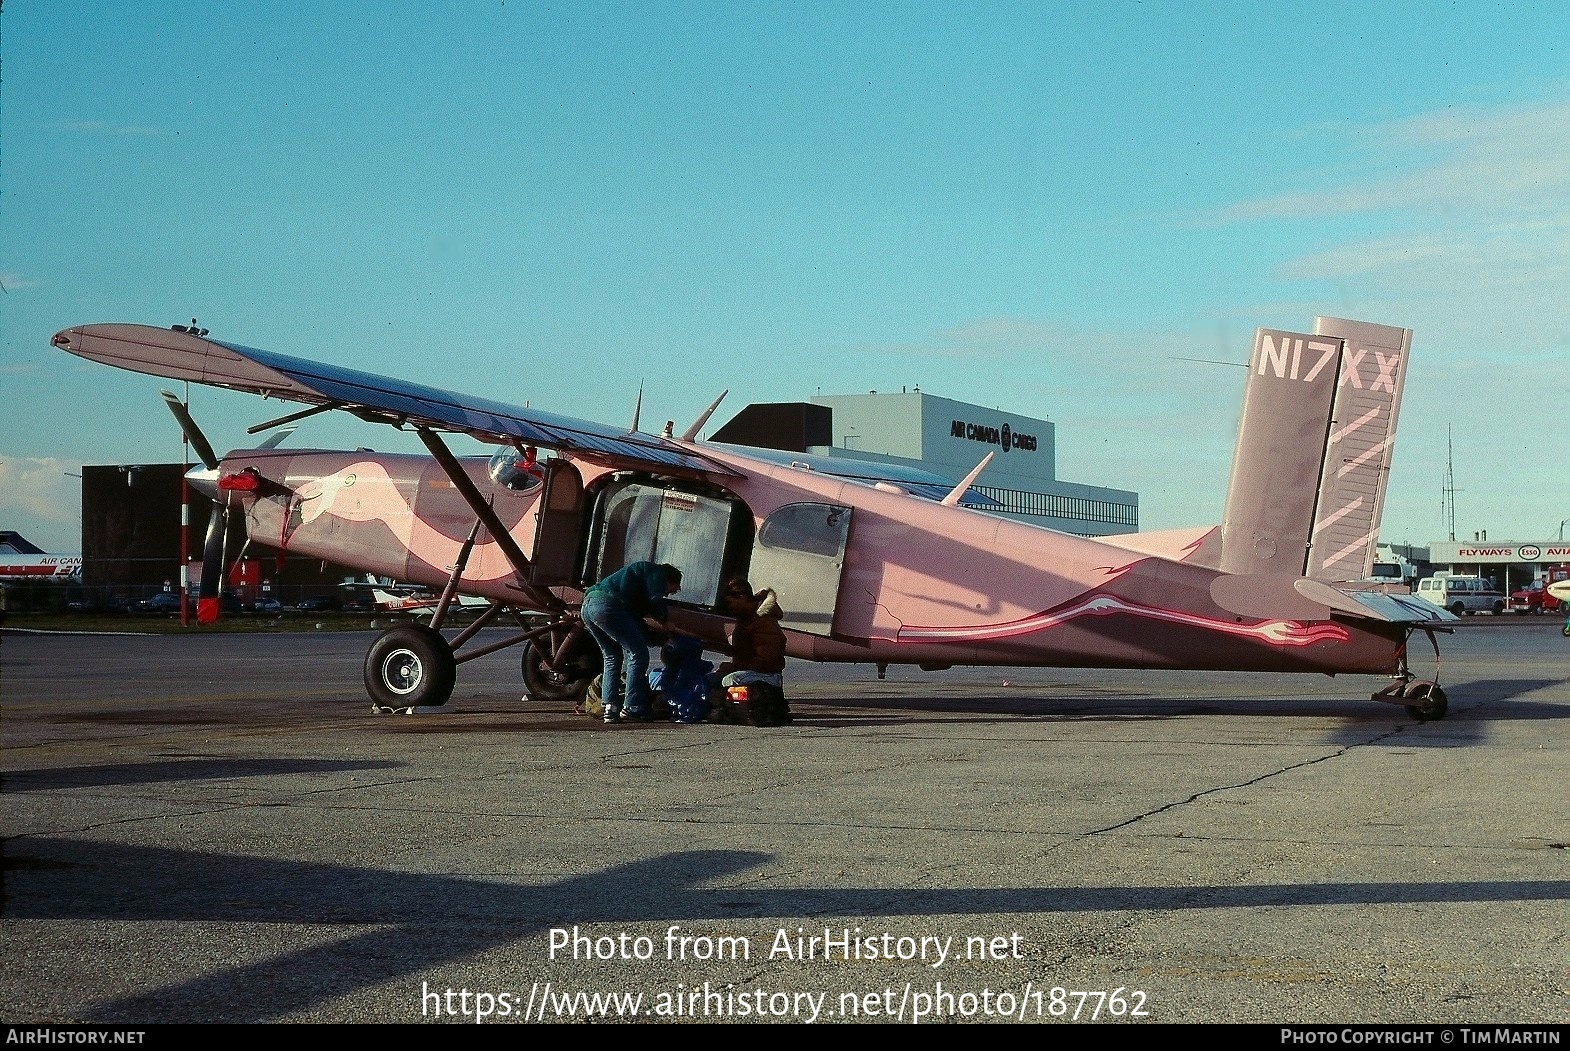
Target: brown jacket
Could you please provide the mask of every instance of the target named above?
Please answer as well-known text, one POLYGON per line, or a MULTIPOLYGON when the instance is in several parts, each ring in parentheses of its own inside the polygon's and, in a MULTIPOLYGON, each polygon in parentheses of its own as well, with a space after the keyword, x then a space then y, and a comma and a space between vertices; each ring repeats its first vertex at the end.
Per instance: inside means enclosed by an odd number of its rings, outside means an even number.
POLYGON ((731 639, 732 653, 730 660, 725 662, 729 671, 753 671, 765 673, 780 673, 785 667, 785 638, 779 623, 781 611, 773 590, 763 589, 757 612, 739 617, 731 639))

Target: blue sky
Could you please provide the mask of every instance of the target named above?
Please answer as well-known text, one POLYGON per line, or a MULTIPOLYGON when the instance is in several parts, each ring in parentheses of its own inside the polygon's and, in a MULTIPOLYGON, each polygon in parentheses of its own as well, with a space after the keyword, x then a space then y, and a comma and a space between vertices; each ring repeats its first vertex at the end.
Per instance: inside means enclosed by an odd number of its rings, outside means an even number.
MULTIPOLYGON (((1446 454, 1453 449, 1456 536, 1552 540, 1570 513, 1564 446, 1570 373, 1570 23, 1561 4, 1512 4, 1006 3, 409 3, 296 5, 12 0, 0 15, 0 522, 59 552, 78 551, 80 464, 177 461, 180 434, 156 394, 163 382, 76 360, 49 347, 51 333, 77 323, 199 321, 220 338, 614 423, 628 422, 640 382, 647 430, 670 418, 682 429, 724 388, 717 424, 747 403, 920 386, 924 391, 1056 422, 1059 478, 1139 491, 1146 530, 1220 521, 1244 370, 1184 359, 1244 360, 1256 326, 1305 331, 1318 313, 1410 327, 1416 331, 1383 527, 1387 542, 1443 540, 1446 454)), ((220 450, 245 444, 244 427, 289 409, 206 388, 192 390, 193 411, 220 450)), ((295 444, 420 448, 387 428, 318 417, 296 433, 295 444)))

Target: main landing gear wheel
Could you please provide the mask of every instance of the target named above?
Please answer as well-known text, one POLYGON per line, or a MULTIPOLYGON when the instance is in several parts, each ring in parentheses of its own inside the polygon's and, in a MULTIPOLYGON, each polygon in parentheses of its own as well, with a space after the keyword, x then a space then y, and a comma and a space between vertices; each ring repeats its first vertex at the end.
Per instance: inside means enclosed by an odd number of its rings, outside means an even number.
POLYGON ((410 624, 392 628, 377 638, 370 648, 365 662, 364 681, 368 692, 376 706, 398 709, 422 706, 440 706, 447 702, 455 685, 456 663, 451 648, 443 636, 426 626, 410 624))
POLYGON ((530 699, 552 703, 580 701, 595 675, 599 673, 602 663, 599 649, 586 633, 580 641, 564 659, 558 668, 551 668, 549 651, 532 640, 524 645, 522 656, 522 674, 525 690, 530 699))
POLYGON ((1443 689, 1436 683, 1419 679, 1408 684, 1402 692, 1406 710, 1412 717, 1420 721, 1434 721, 1443 718, 1447 711, 1447 697, 1443 689))

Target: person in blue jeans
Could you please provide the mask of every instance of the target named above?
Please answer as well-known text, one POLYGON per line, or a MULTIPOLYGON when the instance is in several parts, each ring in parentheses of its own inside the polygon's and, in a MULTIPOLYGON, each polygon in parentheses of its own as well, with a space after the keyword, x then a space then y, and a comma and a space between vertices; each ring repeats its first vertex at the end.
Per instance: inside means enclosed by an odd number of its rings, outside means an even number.
POLYGON ((649 642, 644 632, 644 623, 660 631, 668 615, 667 597, 681 589, 682 572, 673 565, 639 560, 624 567, 587 589, 579 615, 603 654, 603 671, 601 683, 605 723, 652 720, 648 697, 649 642))

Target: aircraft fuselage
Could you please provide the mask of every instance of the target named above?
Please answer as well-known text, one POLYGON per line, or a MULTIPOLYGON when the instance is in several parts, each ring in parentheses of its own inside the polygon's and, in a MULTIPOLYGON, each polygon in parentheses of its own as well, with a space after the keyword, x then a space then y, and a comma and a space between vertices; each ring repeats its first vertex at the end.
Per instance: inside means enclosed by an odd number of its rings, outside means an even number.
MULTIPOLYGON (((738 468, 738 475, 717 496, 711 483, 686 487, 678 477, 642 478, 676 522, 659 541, 686 553, 688 578, 712 583, 731 572, 752 572, 754 586, 774 588, 785 611, 790 654, 818 661, 903 664, 1218 669, 1395 674, 1401 667, 1405 629, 1341 616, 1313 620, 1241 616, 1220 606, 1210 595, 1217 569, 1063 533, 834 476, 704 451, 738 468), (790 621, 796 569, 760 578, 758 568, 772 562, 771 523, 843 509, 842 548, 820 558, 800 553, 797 562, 838 576, 814 586, 829 591, 818 620, 790 621), (682 546, 680 512, 689 489, 732 503, 752 533, 682 546)), ((240 493, 252 542, 439 589, 444 585, 477 516, 434 458, 417 455, 252 449, 225 457, 222 475, 252 470, 279 486, 240 493)), ((520 494, 493 482, 482 458, 464 458, 463 469, 524 553, 535 550, 542 489, 520 494)), ((590 504, 583 535, 570 538, 587 573, 577 583, 598 579, 595 559, 605 553, 610 486, 629 477, 573 458, 590 504)), ((482 530, 461 578, 460 590, 510 605, 518 601, 515 572, 497 543, 482 530)), ((680 594, 673 622, 720 645, 728 623, 700 582, 697 592, 680 594)), ((555 590, 571 604, 581 592, 570 586, 555 590)), ((801 584, 797 610, 816 601, 801 584)))

